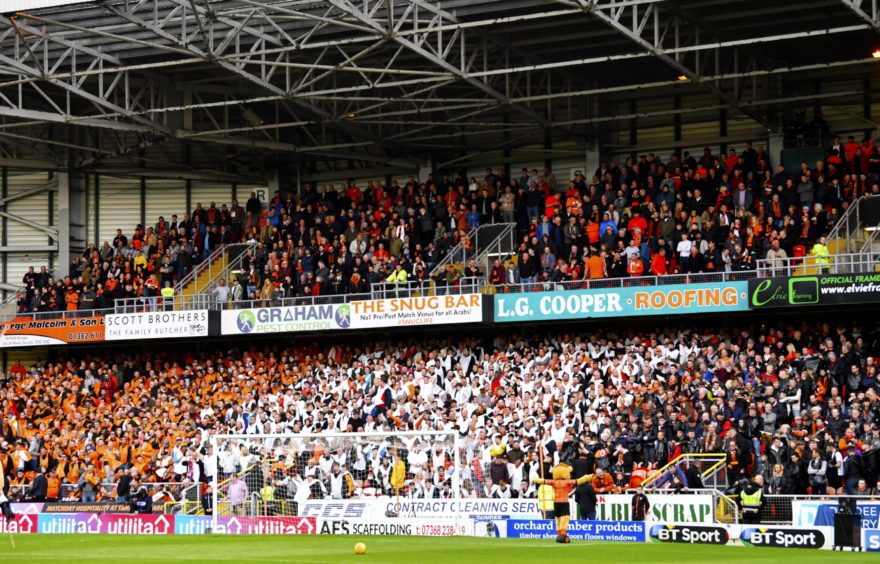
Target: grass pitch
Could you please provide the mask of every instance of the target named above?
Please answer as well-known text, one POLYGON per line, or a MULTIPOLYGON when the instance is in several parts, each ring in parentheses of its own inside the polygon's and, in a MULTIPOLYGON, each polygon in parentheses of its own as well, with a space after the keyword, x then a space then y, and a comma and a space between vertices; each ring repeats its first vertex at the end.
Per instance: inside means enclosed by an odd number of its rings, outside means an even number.
POLYGON ((467 537, 289 536, 170 536, 166 537, 87 535, 39 535, 16 535, 14 550, 7 535, 0 536, 0 562, 45 563, 140 563, 163 564, 205 562, 266 563, 341 563, 459 564, 474 563, 534 564, 538 562, 567 563, 656 563, 735 564, 794 562, 799 564, 844 562, 851 563, 874 561, 877 555, 862 553, 845 553, 803 549, 785 549, 649 543, 639 544, 574 542, 568 545, 560 545, 550 540, 508 539, 487 539, 467 537), (366 555, 355 555, 352 550, 357 542, 366 543, 366 555))

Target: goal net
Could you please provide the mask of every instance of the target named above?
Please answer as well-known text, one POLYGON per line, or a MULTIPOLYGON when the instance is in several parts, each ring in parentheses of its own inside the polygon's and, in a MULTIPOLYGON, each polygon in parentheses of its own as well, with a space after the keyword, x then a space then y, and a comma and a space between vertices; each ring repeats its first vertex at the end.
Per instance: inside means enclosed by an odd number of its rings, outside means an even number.
POLYGON ((213 453, 216 458, 216 471, 212 479, 211 508, 213 531, 218 533, 293 534, 329 533, 342 534, 462 534, 457 503, 461 494, 461 472, 459 439, 456 432, 413 431, 396 433, 342 433, 251 435, 219 435, 212 438, 213 453))

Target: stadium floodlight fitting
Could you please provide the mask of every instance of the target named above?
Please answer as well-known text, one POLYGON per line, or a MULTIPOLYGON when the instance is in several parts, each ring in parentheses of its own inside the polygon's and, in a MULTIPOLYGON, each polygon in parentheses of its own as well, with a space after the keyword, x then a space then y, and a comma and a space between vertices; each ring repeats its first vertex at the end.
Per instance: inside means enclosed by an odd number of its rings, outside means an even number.
POLYGON ((244 118, 246 122, 252 127, 257 127, 263 125, 263 120, 254 112, 249 108, 245 108, 242 112, 244 118))
POLYGON ((872 53, 872 57, 875 59, 880 59, 880 49, 875 49, 872 53))
POLYGON ((681 75, 680 75, 676 78, 680 81, 685 81, 689 80, 688 76, 683 74, 681 75))
POLYGON ((355 112, 351 112, 347 114, 348 119, 349 118, 353 118, 356 117, 357 114, 355 112))

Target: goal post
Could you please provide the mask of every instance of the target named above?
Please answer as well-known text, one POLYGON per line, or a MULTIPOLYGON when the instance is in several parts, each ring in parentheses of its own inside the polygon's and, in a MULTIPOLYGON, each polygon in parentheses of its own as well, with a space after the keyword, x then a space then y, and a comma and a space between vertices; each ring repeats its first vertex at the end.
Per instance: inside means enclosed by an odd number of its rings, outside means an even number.
POLYGON ((463 469, 460 439, 457 430, 384 432, 214 435, 211 440, 216 471, 211 480, 210 504, 212 531, 220 533, 301 533, 320 526, 350 528, 368 524, 372 527, 406 522, 409 529, 416 523, 427 524, 428 518, 454 524, 455 534, 462 533, 463 525, 459 512, 463 469), (417 514, 414 509, 422 501, 443 501, 443 515, 417 514))

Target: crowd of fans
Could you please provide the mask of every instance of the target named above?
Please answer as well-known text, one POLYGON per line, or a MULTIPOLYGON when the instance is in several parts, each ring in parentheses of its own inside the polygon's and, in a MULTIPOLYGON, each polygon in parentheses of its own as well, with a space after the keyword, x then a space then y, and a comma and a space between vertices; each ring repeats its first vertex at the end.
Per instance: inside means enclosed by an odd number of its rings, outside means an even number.
MULTIPOLYGON (((760 475, 768 494, 877 493, 880 422, 876 353, 880 350, 880 325, 839 324, 808 320, 796 325, 756 324, 727 330, 694 324, 678 327, 564 330, 531 336, 500 335, 483 339, 417 337, 362 343, 338 339, 322 344, 288 340, 249 345, 212 345, 197 352, 159 349, 132 355, 71 352, 69 357, 27 366, 15 363, 0 382, 2 417, 0 459, 17 495, 40 499, 60 496, 86 500, 124 498, 141 483, 174 482, 187 486, 245 471, 256 459, 273 460, 272 486, 297 497, 334 497, 392 491, 391 469, 399 455, 406 465, 401 495, 434 497, 450 492, 452 458, 448 452, 431 452, 428 444, 343 453, 324 446, 270 440, 242 449, 231 443, 220 453, 211 452, 210 439, 214 433, 277 433, 438 430, 461 434, 461 495, 480 497, 532 496, 538 460, 571 462, 577 476, 595 473, 594 486, 599 494, 629 488, 685 452, 725 453, 727 481, 760 475)), ((699 477, 684 467, 672 470, 655 485, 678 489, 699 487, 699 477)))
POLYGON ((579 172, 562 187, 551 170, 525 169, 509 178, 499 170, 487 169, 483 178, 444 175, 385 187, 380 182, 316 187, 307 184, 300 194, 277 192, 266 206, 252 193, 243 208, 237 200, 218 206, 213 202, 179 216, 161 217, 151 226, 138 225, 129 236, 119 229, 113 240, 90 246, 72 263, 69 276, 56 281, 43 268, 24 276, 25 289, 19 296, 19 312, 110 308, 118 298, 158 297, 164 287, 180 280, 220 245, 236 242, 256 242, 241 277, 221 287, 220 298, 239 300, 365 292, 378 282, 430 283, 431 270, 474 228, 489 223, 516 222, 521 242, 514 260, 498 262, 485 273, 475 264, 441 270, 432 281, 444 286, 456 284, 460 276, 483 276, 494 285, 681 273, 748 271, 762 258, 778 261, 811 253, 823 262, 829 253, 823 238, 855 197, 880 193, 880 155, 872 139, 857 142, 851 137, 845 144, 837 137, 821 162, 803 164, 795 174, 771 163, 764 149, 747 143, 742 151, 716 156, 707 147, 701 156, 672 154, 666 162, 653 153, 619 163, 602 163, 590 178, 579 172))

